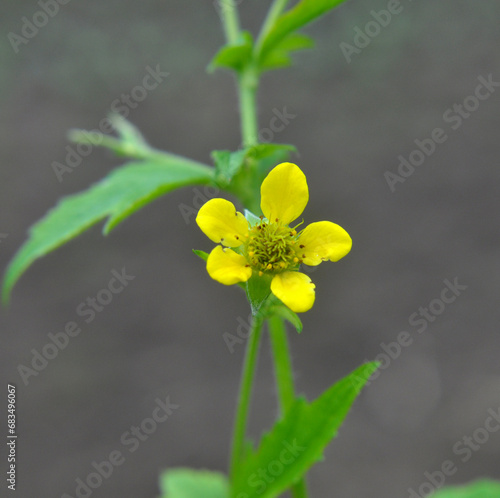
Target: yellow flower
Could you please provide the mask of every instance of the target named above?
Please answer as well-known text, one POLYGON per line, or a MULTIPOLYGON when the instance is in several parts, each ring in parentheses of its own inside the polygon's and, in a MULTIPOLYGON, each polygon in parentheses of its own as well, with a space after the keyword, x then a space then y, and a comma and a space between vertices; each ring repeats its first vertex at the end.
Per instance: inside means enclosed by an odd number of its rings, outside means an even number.
POLYGON ((323 261, 337 261, 350 252, 352 239, 343 228, 329 221, 312 223, 299 232, 288 225, 301 215, 308 202, 309 194, 305 174, 293 163, 281 163, 272 170, 261 184, 261 208, 264 215, 256 224, 249 223, 243 214, 239 213, 231 202, 220 198, 210 200, 199 210, 196 220, 201 230, 217 245, 208 256, 207 271, 212 278, 225 285, 248 281, 253 276, 271 278, 270 291, 294 312, 305 312, 313 306, 315 298, 315 286, 307 275, 298 271, 301 263, 315 267, 323 261))

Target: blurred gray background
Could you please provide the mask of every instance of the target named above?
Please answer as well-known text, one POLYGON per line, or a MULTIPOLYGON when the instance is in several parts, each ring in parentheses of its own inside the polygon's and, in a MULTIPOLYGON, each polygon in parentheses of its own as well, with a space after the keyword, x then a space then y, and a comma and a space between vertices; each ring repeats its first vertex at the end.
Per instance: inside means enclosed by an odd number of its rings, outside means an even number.
MULTIPOLYGON (((289 330, 298 390, 311 399, 366 360, 391 349, 394 357, 359 398, 323 461, 310 471, 311 497, 360 498, 402 498, 430 491, 429 478, 449 459, 456 470, 445 483, 462 483, 480 476, 499 477, 500 433, 484 427, 489 417, 500 410, 500 352, 498 291, 500 108, 500 88, 493 86, 483 101, 471 99, 481 76, 500 83, 500 4, 496 1, 400 1, 401 11, 347 63, 340 44, 354 44, 355 33, 374 19, 371 10, 387 9, 387 1, 351 0, 304 31, 317 39, 317 50, 299 53, 295 67, 270 74, 263 79, 259 100, 260 127, 266 129, 277 110, 295 115, 273 141, 296 144, 300 154, 292 159, 306 172, 312 197, 304 215, 305 221, 331 220, 346 228, 355 242, 351 254, 336 264, 323 264, 312 276, 318 288, 314 310, 303 315, 304 333, 289 330), (384 174, 397 172, 399 154, 406 158, 437 128, 445 130, 447 139, 392 192, 384 174), (451 304, 439 301, 447 279, 465 287, 451 304), (475 109, 459 122, 453 105, 465 103, 475 109), (411 339, 399 352, 393 343, 404 330, 411 339)), ((116 449, 126 460, 90 495, 96 498, 155 497, 158 472, 173 465, 225 470, 244 346, 238 343, 231 355, 222 337, 225 332, 235 334, 249 313, 243 294, 212 281, 191 250, 213 247, 190 217, 187 224, 178 206, 196 206, 204 189, 186 188, 164 197, 135 214, 104 239, 99 225, 35 264, 15 287, 10 308, 0 310, 2 414, 6 405, 6 383, 15 383, 18 390, 18 496, 29 498, 74 496, 78 478, 84 479, 116 449), (38 352, 72 320, 83 330, 25 386, 17 367, 31 364, 34 349, 38 352), (124 269, 136 278, 87 324, 76 312, 79 304, 108 286, 112 270, 124 269), (123 435, 152 415, 158 397, 179 406, 133 453, 122 441, 123 435)), ((123 162, 105 151, 95 150, 59 182, 52 168, 53 161, 65 163, 68 128, 97 128, 115 100, 141 83, 148 66, 170 73, 129 115, 152 145, 210 164, 211 149, 236 149, 240 145, 236 94, 231 75, 222 71, 209 75, 204 68, 223 41, 216 5, 210 1, 70 1, 15 53, 8 34, 21 34, 24 15, 30 20, 42 8, 35 1, 2 1, 0 89, 0 260, 2 271, 26 237, 27 229, 63 196, 85 189, 123 162)), ((277 415, 272 366, 267 339, 262 346, 250 430, 257 439, 277 415)), ((270 1, 241 0, 242 24, 255 33, 270 1)), ((7 467, 4 446, 0 468, 7 467)))

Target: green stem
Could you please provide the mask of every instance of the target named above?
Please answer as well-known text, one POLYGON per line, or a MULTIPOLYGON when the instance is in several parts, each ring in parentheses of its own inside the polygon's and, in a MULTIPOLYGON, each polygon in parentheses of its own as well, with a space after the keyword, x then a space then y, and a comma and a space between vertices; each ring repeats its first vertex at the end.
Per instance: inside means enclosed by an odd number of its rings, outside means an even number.
POLYGON ((273 28, 274 24, 285 8, 289 0, 275 0, 271 6, 264 22, 255 46, 254 59, 254 63, 247 65, 240 75, 238 80, 239 85, 241 125, 244 148, 258 144, 258 124, 256 108, 256 97, 260 75, 255 65, 255 61, 259 59, 260 52, 262 48, 262 44, 269 31, 273 28))
POLYGON ((230 465, 230 476, 233 478, 242 454, 245 439, 252 387, 257 360, 257 356, 262 330, 263 320, 259 315, 255 315, 253 319, 243 365, 234 429, 233 434, 233 441, 230 465))
POLYGON ((292 373, 292 368, 290 355, 285 326, 281 317, 274 316, 269 319, 269 327, 271 344, 275 365, 275 373, 281 412, 284 414, 290 407, 295 400, 295 396, 292 373))
MULTIPOLYGON (((283 319, 277 316, 274 316, 269 319, 269 327, 271 344, 275 365, 275 371, 280 407, 282 414, 286 413, 296 399, 293 380, 293 373, 290 352, 286 332, 286 328, 283 319)), ((292 486, 291 490, 293 498, 307 498, 307 487, 305 477, 292 486)))
POLYGON ((238 40, 240 31, 238 14, 237 9, 234 3, 234 0, 219 0, 219 5, 222 16, 222 21, 226 37, 226 39, 229 44, 235 44, 238 40))
POLYGON ((258 130, 257 113, 256 96, 258 87, 259 75, 257 70, 251 65, 248 65, 238 77, 239 89, 240 111, 242 138, 244 147, 249 147, 258 143, 258 130))
MULTIPOLYGON (((248 64, 238 76, 238 88, 240 107, 241 130, 244 147, 251 146, 258 143, 258 130, 256 106, 256 96, 258 85, 259 75, 252 64, 248 64)), ((240 29, 237 9, 233 0, 219 0, 223 24, 227 42, 230 44, 236 44, 240 35, 240 29)))

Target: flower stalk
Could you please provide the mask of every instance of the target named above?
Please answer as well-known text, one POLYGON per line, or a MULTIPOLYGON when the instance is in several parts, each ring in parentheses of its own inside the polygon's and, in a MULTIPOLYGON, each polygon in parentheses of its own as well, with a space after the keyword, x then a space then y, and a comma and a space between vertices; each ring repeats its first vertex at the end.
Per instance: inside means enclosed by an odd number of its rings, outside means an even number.
POLYGON ((280 409, 282 415, 288 411, 295 399, 291 358, 286 333, 285 325, 282 318, 275 315, 268 320, 272 353, 275 366, 275 373, 280 409))
POLYGON ((241 378, 233 435, 233 444, 230 463, 230 477, 233 478, 242 454, 244 444, 249 412, 251 395, 257 362, 259 345, 262 332, 263 319, 260 315, 256 314, 253 318, 249 337, 246 349, 241 378))

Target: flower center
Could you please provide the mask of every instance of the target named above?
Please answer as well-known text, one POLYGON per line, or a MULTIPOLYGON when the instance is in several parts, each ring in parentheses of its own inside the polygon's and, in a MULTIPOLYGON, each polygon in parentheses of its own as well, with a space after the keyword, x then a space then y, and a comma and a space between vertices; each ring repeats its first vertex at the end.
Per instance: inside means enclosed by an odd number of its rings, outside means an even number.
POLYGON ((297 238, 297 232, 289 227, 282 225, 277 219, 275 224, 263 221, 251 228, 246 246, 246 251, 247 257, 252 267, 260 272, 282 272, 292 267, 296 267, 301 263, 301 259, 296 255, 296 249, 298 249, 297 238))

